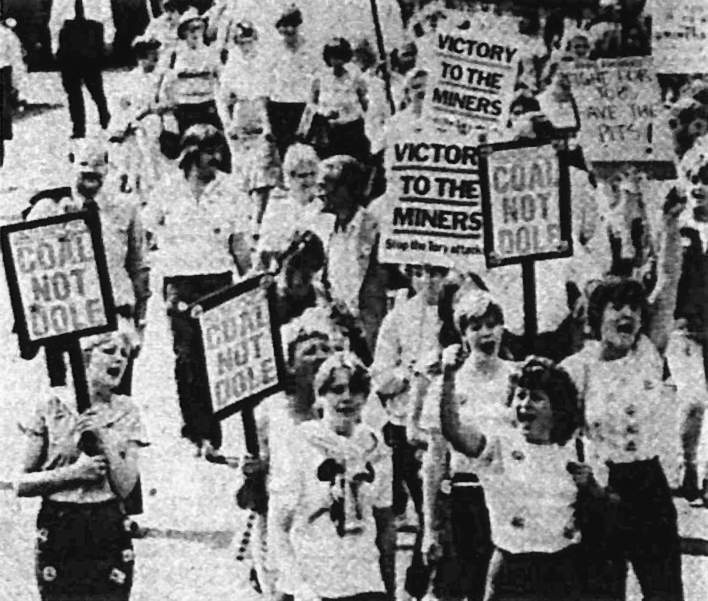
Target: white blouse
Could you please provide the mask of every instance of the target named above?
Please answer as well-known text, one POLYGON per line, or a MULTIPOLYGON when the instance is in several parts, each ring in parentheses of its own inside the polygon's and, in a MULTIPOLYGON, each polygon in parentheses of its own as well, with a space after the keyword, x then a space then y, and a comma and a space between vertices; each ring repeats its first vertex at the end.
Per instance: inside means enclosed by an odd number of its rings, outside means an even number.
POLYGON ((663 359, 650 340, 642 334, 635 349, 624 357, 611 361, 600 360, 600 342, 588 342, 584 349, 564 361, 562 365, 570 374, 585 402, 585 412, 588 439, 593 443, 593 454, 587 458, 596 470, 596 475, 601 484, 607 461, 621 463, 650 459, 659 456, 669 481, 676 479, 680 454, 679 409, 675 399, 675 389, 672 382, 663 380, 663 359))

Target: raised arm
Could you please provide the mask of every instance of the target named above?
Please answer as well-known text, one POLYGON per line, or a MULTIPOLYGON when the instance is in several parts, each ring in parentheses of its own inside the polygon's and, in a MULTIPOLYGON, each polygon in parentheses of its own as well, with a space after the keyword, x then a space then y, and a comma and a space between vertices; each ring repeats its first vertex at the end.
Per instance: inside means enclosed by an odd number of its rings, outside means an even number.
POLYGON ((458 351, 455 347, 460 345, 454 345, 445 349, 443 356, 443 377, 440 410, 442 433, 455 450, 471 457, 478 457, 485 447, 486 441, 484 434, 471 424, 461 424, 459 417, 459 407, 455 392, 455 356, 458 351))
POLYGON ((681 240, 679 226, 679 216, 685 205, 685 199, 678 192, 676 188, 672 188, 667 196, 663 209, 663 242, 660 255, 658 281, 650 299, 649 337, 663 356, 668 343, 669 336, 674 326, 674 314, 679 280, 681 275, 682 255, 681 240))

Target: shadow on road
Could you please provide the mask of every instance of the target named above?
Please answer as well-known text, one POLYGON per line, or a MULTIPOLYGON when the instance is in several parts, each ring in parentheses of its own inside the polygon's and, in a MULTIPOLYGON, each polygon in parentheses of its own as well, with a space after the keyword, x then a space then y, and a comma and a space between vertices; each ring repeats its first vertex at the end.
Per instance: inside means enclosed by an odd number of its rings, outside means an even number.
POLYGON ((214 549, 224 549, 229 547, 234 536, 234 532, 222 531, 200 531, 169 529, 150 528, 146 528, 145 534, 145 538, 156 538, 194 542, 207 545, 214 549))

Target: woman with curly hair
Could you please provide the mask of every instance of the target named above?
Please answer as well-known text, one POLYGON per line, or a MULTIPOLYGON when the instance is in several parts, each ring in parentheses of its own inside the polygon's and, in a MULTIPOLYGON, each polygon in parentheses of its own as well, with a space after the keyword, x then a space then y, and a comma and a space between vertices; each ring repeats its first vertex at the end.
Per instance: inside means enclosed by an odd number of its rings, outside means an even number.
POLYGON ((568 443, 581 421, 576 389, 568 374, 548 359, 531 356, 509 379, 510 387, 507 399, 514 419, 506 424, 486 422, 483 418, 461 420, 455 377, 455 366, 459 359, 460 347, 454 344, 443 352, 443 388, 441 408, 442 432, 456 451, 477 459, 477 472, 483 484, 490 518, 494 549, 487 574, 484 600, 527 599, 550 601, 571 601, 579 598, 580 589, 577 565, 577 543, 579 539, 574 516, 577 488, 566 466, 576 459, 575 446, 568 443))
POLYGON ((582 350, 563 362, 578 388, 584 410, 585 433, 594 448, 588 456, 586 469, 592 471, 597 482, 608 487, 619 499, 618 521, 610 534, 610 544, 604 545, 602 552, 588 558, 591 570, 590 593, 596 587, 610 599, 624 599, 627 564, 631 563, 645 599, 682 600, 681 559, 676 514, 669 485, 678 475, 677 460, 680 454, 678 416, 673 387, 667 380, 665 353, 673 324, 680 270, 681 251, 678 218, 685 201, 672 189, 664 206, 664 233, 660 274, 650 296, 641 282, 629 278, 609 277, 599 283, 589 297, 588 321, 596 340, 588 341, 582 350))

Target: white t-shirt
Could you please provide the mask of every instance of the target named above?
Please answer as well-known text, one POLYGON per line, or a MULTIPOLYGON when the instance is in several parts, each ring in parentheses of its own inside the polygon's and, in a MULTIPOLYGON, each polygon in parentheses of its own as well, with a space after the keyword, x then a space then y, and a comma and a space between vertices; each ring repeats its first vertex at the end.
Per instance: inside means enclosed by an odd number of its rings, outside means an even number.
MULTIPOLYGON (((364 425, 357 426, 350 438, 341 437, 332 431, 320 420, 303 423, 297 427, 288 458, 288 467, 271 480, 271 504, 275 503, 292 511, 293 518, 290 536, 300 574, 319 597, 335 598, 351 596, 367 592, 381 592, 385 590, 379 567, 379 552, 375 544, 376 530, 373 507, 390 507, 392 483, 392 462, 389 450, 378 433, 364 425), (332 475, 323 473, 326 467, 334 467, 336 463, 342 473, 332 475), (342 508, 343 519, 336 518, 336 507, 342 508)), ((293 594, 296 575, 280 573, 279 590, 293 594)))
POLYGON ((574 527, 574 505, 578 491, 566 467, 568 462, 577 460, 573 444, 569 442, 563 447, 556 445, 536 445, 526 442, 519 430, 510 426, 497 429, 497 434, 489 438, 485 449, 477 462, 477 473, 484 487, 486 501, 490 515, 492 539, 496 546, 513 553, 541 552, 554 553, 579 540, 579 533, 574 527))

